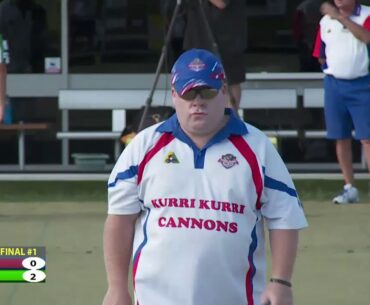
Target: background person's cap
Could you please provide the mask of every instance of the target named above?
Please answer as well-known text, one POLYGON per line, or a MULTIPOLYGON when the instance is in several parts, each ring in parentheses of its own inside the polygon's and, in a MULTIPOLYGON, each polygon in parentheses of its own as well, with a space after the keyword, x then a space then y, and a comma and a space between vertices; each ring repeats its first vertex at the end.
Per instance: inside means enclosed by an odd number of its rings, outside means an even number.
POLYGON ((178 94, 182 95, 193 88, 201 86, 207 86, 219 90, 222 86, 225 75, 221 62, 214 54, 206 50, 200 49, 192 49, 185 52, 178 58, 173 67, 171 72, 172 74, 172 78, 171 82, 178 94))

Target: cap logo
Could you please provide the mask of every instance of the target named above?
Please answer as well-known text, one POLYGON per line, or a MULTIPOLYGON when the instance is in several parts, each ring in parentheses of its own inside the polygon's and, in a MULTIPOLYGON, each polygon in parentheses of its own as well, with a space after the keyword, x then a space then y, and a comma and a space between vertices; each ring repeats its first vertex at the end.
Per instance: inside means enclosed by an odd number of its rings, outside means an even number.
POLYGON ((195 58, 188 66, 190 70, 197 72, 198 72, 204 69, 206 65, 205 64, 203 61, 198 58, 195 58))

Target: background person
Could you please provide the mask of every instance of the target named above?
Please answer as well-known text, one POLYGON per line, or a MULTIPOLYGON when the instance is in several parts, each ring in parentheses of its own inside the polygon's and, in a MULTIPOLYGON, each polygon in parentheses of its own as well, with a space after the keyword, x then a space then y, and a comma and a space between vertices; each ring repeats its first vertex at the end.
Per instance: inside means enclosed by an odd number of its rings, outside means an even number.
POLYGON ((240 120, 227 106, 227 89, 224 83, 224 72, 218 58, 206 50, 192 49, 182 54, 175 63, 172 72, 172 97, 176 112, 170 119, 143 130, 130 143, 123 152, 111 173, 108 184, 108 213, 104 233, 104 256, 109 288, 103 301, 104 305, 120 304, 125 305, 132 304, 128 289, 128 277, 130 261, 132 257, 135 304, 146 305, 190 305, 261 304, 292 305, 291 280, 298 242, 298 230, 306 226, 305 216, 289 173, 273 145, 263 132, 240 120), (266 285, 266 265, 264 233, 264 221, 268 226, 272 256, 272 280, 266 285))
POLYGON ((352 130, 354 126, 356 139, 360 140, 369 168, 370 160, 370 93, 369 56, 368 49, 370 42, 370 7, 360 5, 356 0, 334 0, 335 6, 326 2, 320 7, 324 16, 321 20, 313 55, 318 58, 326 75, 324 79, 325 101, 325 116, 328 138, 336 140, 336 153, 345 183, 343 192, 334 198, 333 202, 340 204, 352 203, 359 201, 358 191, 354 186, 354 179, 352 159, 352 130))
POLYGON ((312 54, 316 36, 318 24, 321 18, 320 7, 324 0, 303 0, 297 7, 294 12, 293 17, 293 37, 298 49, 299 55, 300 71, 305 72, 320 72, 320 65, 315 58, 312 57, 312 54))
POLYGON ((244 51, 246 47, 246 4, 245 0, 205 0, 203 1, 193 0, 185 2, 186 8, 186 25, 184 37, 184 49, 187 50, 193 48, 201 48, 214 51, 212 45, 213 41, 206 29, 205 22, 200 10, 200 2, 207 19, 207 21, 219 50, 223 66, 224 66, 230 91, 232 102, 232 106, 238 110, 241 98, 241 85, 245 80, 245 74, 244 51))
POLYGON ((9 46, 9 51, 11 55, 11 60, 7 67, 8 73, 17 73, 44 72, 44 66, 46 35, 47 26, 45 9, 40 5, 31 0, 3 0, 0 4, 0 32, 7 41, 9 46))
POLYGON ((0 123, 2 123, 4 118, 5 109, 6 101, 6 84, 7 72, 7 68, 6 66, 9 61, 9 57, 8 50, 7 42, 4 40, 2 35, 0 33, 0 123))
MULTIPOLYGON (((184 5, 181 5, 179 9, 175 19, 174 24, 171 30, 171 34, 169 44, 167 47, 167 56, 168 66, 171 67, 179 56, 183 53, 183 46, 184 34, 186 23, 186 18, 185 13, 183 9, 184 5)), ((177 1, 169 0, 160 0, 160 7, 161 15, 165 17, 165 29, 167 35, 169 28, 170 22, 174 13, 177 3, 177 1)))

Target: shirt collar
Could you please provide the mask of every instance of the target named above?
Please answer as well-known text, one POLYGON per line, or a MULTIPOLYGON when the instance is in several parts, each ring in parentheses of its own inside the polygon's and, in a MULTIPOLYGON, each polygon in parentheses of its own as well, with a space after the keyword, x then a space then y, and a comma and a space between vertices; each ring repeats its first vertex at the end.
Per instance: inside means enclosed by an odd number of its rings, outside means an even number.
MULTIPOLYGON (((229 119, 227 123, 213 138, 207 146, 206 144, 207 148, 210 144, 221 141, 227 138, 231 135, 244 135, 248 133, 247 127, 244 122, 237 117, 232 109, 226 107, 225 111, 225 115, 229 115, 229 119)), ((175 137, 180 139, 184 139, 184 133, 179 123, 176 113, 157 127, 156 131, 163 133, 167 132, 172 133, 175 137)))
POLYGON ((361 12, 361 5, 358 3, 356 3, 354 10, 352 15, 355 16, 359 16, 361 12))

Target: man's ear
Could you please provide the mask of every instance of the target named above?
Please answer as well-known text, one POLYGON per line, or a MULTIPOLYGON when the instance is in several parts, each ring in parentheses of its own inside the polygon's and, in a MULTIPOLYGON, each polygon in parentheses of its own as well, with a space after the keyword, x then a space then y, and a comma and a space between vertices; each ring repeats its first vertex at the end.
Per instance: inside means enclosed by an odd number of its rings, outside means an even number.
POLYGON ((177 93, 174 88, 175 87, 171 87, 171 90, 172 102, 174 105, 175 107, 176 105, 176 101, 178 97, 177 93))

